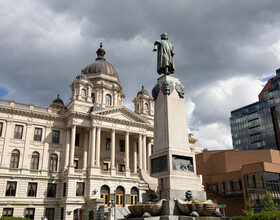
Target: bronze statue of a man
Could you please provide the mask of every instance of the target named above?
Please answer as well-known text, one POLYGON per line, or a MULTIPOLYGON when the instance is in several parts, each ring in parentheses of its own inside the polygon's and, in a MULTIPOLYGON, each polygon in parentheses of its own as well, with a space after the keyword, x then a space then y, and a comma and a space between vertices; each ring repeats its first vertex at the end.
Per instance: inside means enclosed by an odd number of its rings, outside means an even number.
POLYGON ((157 70, 158 74, 162 74, 167 75, 174 73, 175 69, 175 66, 173 60, 173 55, 174 55, 172 43, 168 42, 168 35, 165 33, 164 32, 161 36, 161 40, 157 40, 154 44, 154 50, 152 51, 156 51, 158 52, 157 57, 157 70))

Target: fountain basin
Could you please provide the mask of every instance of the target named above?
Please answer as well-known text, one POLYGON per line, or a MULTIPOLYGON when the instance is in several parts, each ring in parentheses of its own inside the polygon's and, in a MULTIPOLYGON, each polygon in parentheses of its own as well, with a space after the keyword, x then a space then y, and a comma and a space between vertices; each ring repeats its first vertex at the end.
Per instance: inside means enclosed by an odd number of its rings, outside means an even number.
POLYGON ((152 216, 156 216, 160 215, 161 212, 163 207, 163 203, 164 199, 163 199, 159 201, 154 203, 143 204, 139 204, 128 206, 128 208, 132 215, 134 215, 136 217, 142 217, 145 212, 149 212, 152 216))
POLYGON ((212 204, 214 203, 210 200, 204 201, 206 202, 192 201, 185 201, 178 199, 177 201, 177 205, 180 211, 185 215, 190 215, 192 211, 196 211, 200 216, 211 216, 214 211, 216 210, 217 206, 217 204, 212 204))

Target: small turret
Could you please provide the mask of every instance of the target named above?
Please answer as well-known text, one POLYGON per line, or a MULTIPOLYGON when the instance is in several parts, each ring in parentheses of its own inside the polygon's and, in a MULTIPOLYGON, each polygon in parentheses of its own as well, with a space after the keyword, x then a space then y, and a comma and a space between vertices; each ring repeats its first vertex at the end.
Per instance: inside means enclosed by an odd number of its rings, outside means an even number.
POLYGON ((136 98, 133 99, 134 107, 134 112, 143 115, 148 115, 152 116, 153 114, 152 105, 153 99, 149 94, 144 88, 144 86, 142 86, 141 90, 138 92, 136 98))

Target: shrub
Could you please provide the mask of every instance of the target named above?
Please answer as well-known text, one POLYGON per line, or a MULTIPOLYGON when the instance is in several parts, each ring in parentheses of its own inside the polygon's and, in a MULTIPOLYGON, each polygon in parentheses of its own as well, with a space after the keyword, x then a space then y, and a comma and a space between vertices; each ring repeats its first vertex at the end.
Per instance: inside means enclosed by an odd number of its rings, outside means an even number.
POLYGON ((280 218, 280 211, 263 211, 260 213, 255 214, 249 219, 252 220, 279 220, 280 218))
POLYGON ((233 215, 232 220, 248 220, 248 218, 243 216, 234 216, 233 215))

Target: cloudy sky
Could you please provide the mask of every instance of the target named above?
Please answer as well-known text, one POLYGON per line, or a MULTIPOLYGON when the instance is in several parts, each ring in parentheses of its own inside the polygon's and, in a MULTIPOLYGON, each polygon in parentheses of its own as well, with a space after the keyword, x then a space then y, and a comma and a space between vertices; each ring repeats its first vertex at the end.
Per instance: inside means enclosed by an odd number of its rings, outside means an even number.
POLYGON ((280 0, 172 0, 117 0, 90 1, 80 0, 51 0, 47 1, 29 0, 0 0, 0 99, 4 99, 44 106, 48 106, 59 92, 65 103, 69 102, 70 92, 69 85, 85 66, 96 59, 95 53, 101 41, 107 53, 105 57, 118 71, 126 96, 125 104, 128 108, 133 109, 131 101, 143 85, 150 92, 159 76, 156 72, 156 53, 152 52, 154 41, 160 38, 160 33, 168 32, 170 42, 174 45, 175 51, 174 57, 176 69, 175 75, 179 77, 186 89, 185 103, 188 127, 199 140, 197 146, 210 149, 228 149, 232 147, 229 123, 230 111, 256 101, 257 96, 268 78, 275 75, 275 70, 280 67, 280 0))

